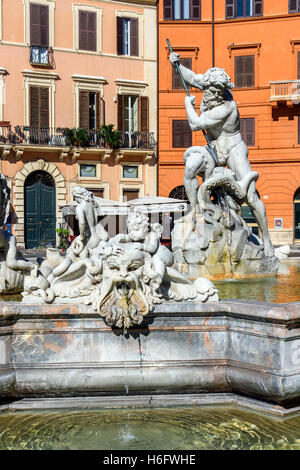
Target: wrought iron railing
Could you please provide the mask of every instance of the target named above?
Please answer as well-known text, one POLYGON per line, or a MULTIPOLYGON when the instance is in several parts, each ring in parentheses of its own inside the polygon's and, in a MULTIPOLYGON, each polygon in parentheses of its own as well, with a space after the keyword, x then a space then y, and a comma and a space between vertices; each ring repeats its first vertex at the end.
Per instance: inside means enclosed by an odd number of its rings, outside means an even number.
POLYGON ((283 80, 281 81, 274 81, 270 82, 271 88, 271 92, 270 101, 280 101, 278 100, 286 101, 291 100, 300 101, 300 80, 283 80))
POLYGON ((124 148, 133 148, 150 149, 154 149, 156 145, 156 143, 153 132, 144 132, 132 131, 134 132, 127 131, 123 131, 125 132, 121 132, 122 143, 121 147, 124 148))
MULTIPOLYGON (((74 129, 59 127, 18 126, 7 125, 3 126, 0 125, 0 144, 23 145, 55 146, 60 147, 72 146, 102 148, 109 147, 105 140, 100 130, 74 129)), ((120 132, 120 141, 119 148, 146 149, 155 149, 156 144, 153 132, 120 132)))
POLYGON ((54 49, 47 47, 30 45, 30 57, 29 59, 31 64, 34 65, 45 66, 52 67, 54 63, 53 50, 54 49))

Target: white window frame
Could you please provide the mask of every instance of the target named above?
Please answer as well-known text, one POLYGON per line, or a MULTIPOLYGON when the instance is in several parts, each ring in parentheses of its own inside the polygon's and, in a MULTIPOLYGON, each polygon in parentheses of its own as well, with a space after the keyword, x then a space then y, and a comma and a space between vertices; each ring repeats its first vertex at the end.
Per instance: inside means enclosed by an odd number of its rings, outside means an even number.
MULTIPOLYGON (((95 182, 86 182, 82 183, 81 179, 80 181, 80 185, 81 185, 88 190, 93 189, 103 189, 104 191, 104 199, 109 199, 110 185, 108 182, 103 182, 99 183, 95 182)), ((74 200, 72 193, 72 189, 79 183, 73 182, 71 182, 69 192, 70 190, 69 196, 69 200, 71 204, 74 200)))
MULTIPOLYGON (((107 83, 107 80, 103 77, 91 76, 87 76, 75 74, 72 77, 74 84, 75 113, 75 127, 79 127, 80 119, 80 110, 79 97, 80 91, 99 92, 101 98, 103 98, 104 92, 103 85, 107 83)), ((103 120, 103 113, 101 113, 101 120, 103 120)), ((104 123, 101 121, 100 125, 104 123)))
POLYGON ((99 161, 93 160, 77 160, 77 178, 80 180, 88 180, 97 181, 101 180, 101 164, 99 161), (96 167, 96 176, 94 177, 81 176, 80 173, 80 165, 84 165, 82 164, 86 164, 95 165, 96 167))
POLYGON ((144 195, 144 184, 135 184, 123 183, 119 183, 119 202, 124 202, 123 199, 123 190, 138 190, 139 192, 139 197, 143 197, 144 195))
POLYGON ((102 8, 94 6, 87 5, 81 4, 73 4, 73 46, 76 51, 80 51, 82 53, 93 54, 97 54, 101 53, 102 49, 102 30, 103 32, 102 17, 103 15, 102 8), (96 13, 96 51, 88 51, 79 49, 79 10, 86 11, 96 13))
POLYGON ((125 162, 120 162, 120 180, 126 182, 130 182, 134 183, 137 182, 142 182, 143 180, 142 175, 142 171, 143 167, 141 162, 136 162, 129 161, 125 162), (138 174, 137 178, 129 178, 123 177, 123 167, 125 166, 134 166, 138 168, 138 174))
POLYGON ((123 54, 125 58, 129 57, 134 59, 135 58, 139 58, 144 57, 144 36, 143 32, 144 26, 144 17, 143 13, 140 13, 128 10, 116 10, 116 17, 131 18, 137 18, 138 20, 139 42, 139 47, 138 56, 131 56, 128 54, 123 54))
POLYGON ((44 87, 49 89, 49 127, 55 128, 55 95, 56 87, 55 80, 59 79, 58 74, 51 72, 40 72, 27 70, 23 70, 22 73, 24 77, 25 106, 24 111, 25 112, 24 121, 26 126, 30 126, 30 87, 34 86, 37 87, 44 87))
POLYGON ((30 46, 30 4, 33 3, 48 6, 49 8, 49 47, 55 47, 55 6, 56 0, 23 0, 24 8, 24 30, 25 34, 24 41, 26 45, 30 46))

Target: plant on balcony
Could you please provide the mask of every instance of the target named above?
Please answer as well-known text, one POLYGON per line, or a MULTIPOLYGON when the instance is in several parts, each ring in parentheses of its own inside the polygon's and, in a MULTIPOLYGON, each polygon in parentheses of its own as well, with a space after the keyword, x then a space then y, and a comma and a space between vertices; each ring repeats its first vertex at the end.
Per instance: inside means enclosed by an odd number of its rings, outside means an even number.
POLYGON ((105 145, 109 148, 115 149, 120 148, 120 147, 122 143, 122 136, 119 130, 113 129, 115 125, 111 124, 107 124, 109 125, 102 125, 100 129, 100 134, 104 141, 105 145))
POLYGON ((89 133, 87 129, 83 128, 75 128, 69 129, 69 128, 65 130, 66 141, 66 145, 75 146, 82 146, 84 147, 89 145, 89 133))

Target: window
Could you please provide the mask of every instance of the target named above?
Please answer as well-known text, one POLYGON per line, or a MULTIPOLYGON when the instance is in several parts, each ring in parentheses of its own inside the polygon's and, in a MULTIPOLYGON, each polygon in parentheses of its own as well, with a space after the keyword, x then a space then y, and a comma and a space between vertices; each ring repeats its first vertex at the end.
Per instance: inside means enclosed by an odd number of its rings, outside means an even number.
POLYGON ((44 127, 48 128, 49 124, 49 89, 45 87, 30 87, 30 126, 38 127, 39 128, 44 127))
MULTIPOLYGON (((184 89, 182 82, 179 75, 176 70, 172 66, 172 89, 184 89)), ((192 58, 181 58, 180 61, 181 65, 182 65, 187 68, 192 69, 192 58)), ((188 84, 188 88, 192 88, 189 86, 188 84)))
POLYGON ((226 19, 238 18, 240 17, 263 16, 263 0, 226 0, 225 9, 226 7, 226 19))
POLYGON ((102 188, 98 188, 92 189, 94 188, 88 188, 89 191, 93 193, 94 197, 103 198, 104 198, 104 189, 102 188))
POLYGON ((148 132, 148 113, 149 106, 148 101, 148 97, 143 96, 125 95, 118 95, 118 129, 125 132, 129 133, 140 132, 148 132))
POLYGON ((33 4, 31 2, 30 7, 30 62, 34 64, 49 65, 49 7, 45 5, 33 4))
POLYGON ((117 54, 120 55, 139 56, 139 39, 138 22, 138 18, 131 18, 121 17, 117 16, 117 54))
POLYGON ((124 179, 129 178, 138 178, 138 166, 133 166, 123 165, 122 170, 122 176, 124 179))
POLYGON ((164 19, 167 20, 201 20, 201 0, 164 0, 164 19))
POLYGON ((237 88, 254 87, 254 66, 255 64, 254 59, 254 55, 249 55, 245 56, 236 56, 234 65, 235 69, 235 85, 237 88))
POLYGON ((97 16, 96 12, 94 12, 79 10, 79 49, 89 51, 97 51, 97 16))
POLYGON ((96 178, 97 176, 96 167, 98 166, 91 164, 80 164, 79 167, 79 173, 81 178, 86 178, 84 177, 91 178, 96 178))
POLYGON ((137 199, 139 196, 139 190, 137 189, 123 189, 123 200, 124 202, 134 200, 132 199, 137 199))
POLYGON ((300 0, 289 0, 289 13, 293 13, 300 12, 300 0))
POLYGON ((79 127, 90 129, 100 129, 100 116, 101 112, 100 99, 100 92, 84 91, 81 90, 79 93, 79 127))
POLYGON ((240 131, 243 139, 247 146, 254 146, 255 144, 255 118, 241 118, 240 121, 240 131))
POLYGON ((172 123, 172 147, 177 148, 186 148, 191 146, 192 144, 192 133, 191 129, 187 120, 173 120, 172 123))

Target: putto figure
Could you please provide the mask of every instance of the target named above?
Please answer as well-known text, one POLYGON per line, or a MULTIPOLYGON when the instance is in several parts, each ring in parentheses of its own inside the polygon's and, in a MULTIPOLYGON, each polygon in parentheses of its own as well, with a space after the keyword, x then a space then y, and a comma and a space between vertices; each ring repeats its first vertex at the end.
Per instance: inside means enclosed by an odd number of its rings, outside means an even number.
MULTIPOLYGON (((195 112, 195 96, 186 96, 185 103, 187 115, 190 126, 193 131, 205 130, 218 159, 217 166, 228 166, 237 181, 242 180, 252 171, 248 158, 248 149, 240 134, 240 118, 238 109, 229 89, 235 88, 225 70, 215 67, 208 70, 203 74, 197 74, 180 64, 180 70, 184 79, 189 85, 204 91, 204 95, 200 108, 200 116, 195 112)), ((207 146, 203 147, 192 147, 186 151, 184 156, 185 162, 184 186, 192 207, 194 223, 196 215, 198 184, 197 175, 207 178, 212 174, 215 164, 207 146)), ((250 206, 261 231, 264 248, 265 257, 272 257, 274 253, 268 230, 265 208, 257 193, 254 177, 248 187, 244 201, 250 206)), ((170 61, 173 66, 181 57, 175 53, 170 53, 170 61)))

